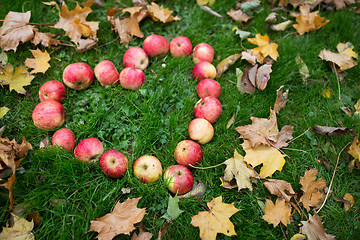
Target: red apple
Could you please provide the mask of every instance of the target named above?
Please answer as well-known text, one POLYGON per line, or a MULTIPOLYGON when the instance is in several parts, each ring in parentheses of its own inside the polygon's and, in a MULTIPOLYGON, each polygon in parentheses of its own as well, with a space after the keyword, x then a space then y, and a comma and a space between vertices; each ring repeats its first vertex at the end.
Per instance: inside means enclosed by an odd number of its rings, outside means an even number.
POLYGON ((173 165, 166 170, 164 174, 164 179, 168 189, 174 194, 182 195, 188 192, 192 189, 194 182, 194 178, 190 170, 186 167, 182 165, 173 165))
POLYGON ((196 64, 202 61, 212 63, 212 62, 214 58, 214 50, 209 44, 205 43, 201 43, 197 45, 196 45, 193 50, 193 62, 196 64))
POLYGON ((143 155, 136 160, 133 165, 133 169, 134 175, 138 178, 144 183, 149 183, 157 181, 161 176, 162 174, 162 169, 161 162, 156 157, 149 155, 143 155))
POLYGON ((70 64, 64 69, 63 74, 63 81, 66 86, 72 89, 79 90, 84 90, 90 87, 90 86, 93 82, 94 75, 92 70, 89 65, 83 62, 79 62, 70 64))
POLYGON ((128 164, 128 160, 125 156, 125 155, 118 151, 114 150, 107 150, 101 157, 99 163, 100 161, 100 167, 104 173, 106 175, 112 178, 118 178, 122 177, 125 173, 127 169, 128 164))
POLYGON ((151 58, 158 56, 162 58, 165 57, 169 50, 169 44, 168 40, 164 37, 159 35, 153 34, 145 38, 145 39, 143 42, 143 48, 147 55, 151 58))
POLYGON ((60 82, 55 80, 45 82, 40 88, 39 91, 39 95, 40 101, 49 100, 54 100, 59 102, 62 103, 64 98, 66 97, 66 89, 64 85, 60 82))
POLYGON ((104 150, 102 143, 98 139, 94 138, 88 138, 81 141, 80 141, 78 145, 75 147, 74 152, 74 156, 79 159, 85 162, 89 161, 94 162, 98 160, 101 156, 103 154, 104 150))
POLYGON ((196 118, 203 118, 207 120, 211 123, 215 123, 220 116, 222 112, 222 107, 220 102, 217 98, 209 96, 208 97, 204 97, 199 100, 196 104, 194 110, 194 114, 196 118))
POLYGON ((41 129, 48 130, 54 130, 52 129, 58 128, 62 126, 65 120, 65 110, 62 104, 57 101, 53 100, 46 100, 41 102, 37 105, 33 111, 32 116, 33 121, 35 126, 41 129))
POLYGON ((216 69, 211 63, 207 62, 199 62, 194 66, 192 74, 193 75, 193 79, 196 80, 201 81, 201 80, 209 78, 210 79, 215 79, 217 75, 216 69))
POLYGON ((69 151, 72 151, 74 148, 76 144, 76 139, 75 135, 70 129, 66 128, 61 128, 54 133, 51 140, 52 145, 56 145, 60 146, 69 151))
POLYGON ((112 86, 118 83, 119 78, 119 74, 113 62, 112 62, 108 60, 104 60, 100 62, 99 62, 94 69, 94 73, 96 77, 102 86, 106 86, 108 85, 112 86))
POLYGON ((145 70, 147 67, 149 62, 148 57, 146 53, 142 48, 138 47, 130 47, 125 53, 123 57, 123 63, 125 67, 135 68, 138 69, 145 70))
POLYGON ((198 84, 196 90, 197 93, 200 98, 208 96, 213 96, 211 97, 219 98, 221 94, 221 88, 220 83, 212 79, 202 79, 198 84))
POLYGON ((124 68, 120 73, 120 83, 123 88, 132 90, 136 90, 140 88, 143 85, 145 81, 145 75, 142 70, 138 69, 131 68, 127 67, 128 68, 124 68))
POLYGON ((170 53, 171 53, 173 57, 180 57, 189 56, 192 52, 192 45, 190 40, 189 39, 189 38, 183 36, 179 36, 172 39, 172 41, 170 43, 170 53))
POLYGON ((201 146, 197 143, 191 140, 182 140, 184 141, 179 142, 176 147, 174 153, 175 158, 177 163, 181 165, 188 166, 193 165, 191 166, 195 166, 201 161, 203 154, 203 152, 201 146))
POLYGON ((211 123, 205 119, 201 118, 196 118, 190 122, 188 129, 190 138, 194 140, 199 142, 201 144, 205 144, 209 142, 213 138, 214 134, 214 129, 211 123))

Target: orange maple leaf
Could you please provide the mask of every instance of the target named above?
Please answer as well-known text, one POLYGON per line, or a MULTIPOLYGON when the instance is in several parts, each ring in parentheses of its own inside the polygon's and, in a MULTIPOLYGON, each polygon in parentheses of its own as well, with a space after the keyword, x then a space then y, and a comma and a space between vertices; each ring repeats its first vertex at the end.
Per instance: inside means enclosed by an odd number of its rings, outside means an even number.
POLYGON ((275 228, 280 222, 284 224, 285 226, 289 224, 290 224, 290 222, 291 208, 289 203, 287 203, 285 199, 280 199, 278 198, 274 204, 271 200, 267 199, 266 198, 265 209, 265 214, 262 218, 270 224, 273 224, 275 228))
POLYGON ((266 33, 263 37, 261 34, 256 34, 255 38, 250 38, 246 39, 251 43, 260 46, 250 50, 253 55, 257 56, 261 56, 260 61, 261 64, 265 58, 265 57, 269 56, 276 61, 279 56, 277 49, 278 49, 278 45, 275 43, 270 42, 270 40, 267 34, 266 33))
POLYGON ((310 206, 316 206, 322 199, 324 195, 323 190, 326 186, 326 181, 321 178, 317 180, 316 180, 318 173, 317 169, 310 169, 305 172, 304 177, 300 177, 300 183, 302 186, 301 190, 305 193, 303 195, 300 199, 300 202, 304 204, 303 205, 307 211, 310 211, 310 206))
POLYGON ((311 12, 310 14, 310 5, 302 5, 300 8, 300 13, 296 18, 297 24, 292 25, 300 35, 302 35, 308 32, 316 30, 326 25, 329 21, 328 19, 324 21, 324 17, 320 17, 318 14, 319 11, 311 12))
POLYGON ((151 2, 151 5, 148 5, 147 8, 149 14, 154 21, 159 21, 159 20, 164 23, 165 23, 176 20, 174 21, 176 21, 180 20, 181 19, 176 16, 175 17, 172 15, 173 11, 168 9, 169 8, 163 8, 163 6, 160 6, 155 3, 156 2, 151 2))
POLYGON ((43 52, 39 49, 35 49, 37 50, 30 50, 33 55, 36 58, 27 58, 25 61, 25 65, 29 68, 33 68, 33 69, 30 73, 30 74, 35 73, 40 73, 38 72, 45 73, 50 66, 51 65, 47 62, 51 59, 50 56, 46 50, 43 52))

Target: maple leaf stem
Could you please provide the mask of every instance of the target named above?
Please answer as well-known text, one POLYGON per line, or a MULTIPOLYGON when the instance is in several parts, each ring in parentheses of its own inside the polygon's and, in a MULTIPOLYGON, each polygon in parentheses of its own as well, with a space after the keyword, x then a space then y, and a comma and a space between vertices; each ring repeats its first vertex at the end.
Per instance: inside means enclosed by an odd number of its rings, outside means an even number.
POLYGON ((312 128, 310 126, 307 130, 298 136, 294 138, 289 141, 288 140, 288 144, 289 144, 293 141, 301 137, 302 136, 312 128))
POLYGON ((201 201, 199 197, 196 198, 202 203, 202 204, 207 211, 210 211, 210 209, 201 201))
POLYGON ((194 166, 191 164, 188 165, 190 166, 197 169, 202 169, 202 170, 214 168, 224 164, 224 162, 213 166, 205 167, 200 167, 194 166))
POLYGON ((0 20, 0 22, 5 22, 9 21, 10 22, 23 23, 33 25, 54 25, 57 23, 36 23, 24 21, 12 20, 0 20))
POLYGON ((322 209, 326 202, 328 197, 331 190, 332 185, 334 178, 336 172, 340 157, 341 154, 351 142, 348 142, 339 153, 338 156, 334 171, 332 176, 330 184, 325 198, 324 201, 321 206, 316 212, 317 213, 319 213, 321 209, 322 209))

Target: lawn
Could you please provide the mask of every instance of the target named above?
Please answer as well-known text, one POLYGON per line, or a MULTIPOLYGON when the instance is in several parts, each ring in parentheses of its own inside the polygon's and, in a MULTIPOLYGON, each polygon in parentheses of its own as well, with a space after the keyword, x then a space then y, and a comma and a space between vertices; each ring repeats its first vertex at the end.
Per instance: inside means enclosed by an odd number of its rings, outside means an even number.
MULTIPOLYGON (((86 62, 92 69, 102 60, 111 60, 120 72, 124 67, 122 59, 127 48, 117 40, 113 41, 117 36, 106 19, 107 9, 117 6, 122 7, 117 1, 107 0, 104 6, 93 5, 88 21, 100 21, 98 33, 99 41, 94 48, 81 53, 69 45, 71 39, 64 35, 64 31, 45 25, 36 25, 40 31, 53 33, 64 44, 57 49, 40 47, 28 42, 19 45, 16 52, 7 50, 8 62, 15 66, 24 64, 25 59, 33 57, 29 50, 39 48, 50 53, 50 67, 44 74, 37 73, 30 86, 26 86, 26 95, 10 92, 8 85, 1 88, 0 107, 5 106, 11 110, 0 120, 0 127, 7 125, 1 136, 21 142, 23 136, 33 147, 21 164, 23 170, 18 173, 14 188, 14 199, 25 206, 27 212, 38 212, 43 220, 33 229, 36 239, 95 239, 97 232, 89 232, 90 222, 110 212, 117 201, 123 202, 129 198, 141 197, 137 208, 146 208, 146 214, 141 224, 157 238, 160 229, 167 221, 162 217, 166 212, 170 195, 162 179, 154 183, 144 184, 133 175, 132 164, 136 159, 145 154, 156 156, 161 162, 164 170, 175 163, 174 150, 178 142, 189 138, 188 125, 194 117, 194 105, 199 99, 195 91, 197 83, 191 76, 194 65, 191 56, 176 59, 169 54, 163 58, 152 58, 145 72, 146 82, 138 91, 127 90, 118 85, 113 87, 102 87, 96 79, 88 90, 78 91, 67 88, 67 95, 63 105, 66 110, 64 127, 71 129, 76 135, 77 143, 86 138, 98 138, 103 144, 105 150, 115 149, 123 153, 129 160, 128 170, 123 178, 111 179, 102 172, 98 163, 84 163, 74 157, 73 153, 55 147, 39 148, 43 137, 51 138, 55 131, 40 130, 33 125, 32 111, 39 102, 38 92, 41 85, 50 80, 62 80, 62 73, 66 65, 77 62, 86 62), (123 194, 121 188, 130 188, 130 193, 123 194)), ((330 22, 324 27, 300 36, 292 26, 281 32, 271 31, 265 20, 273 7, 266 1, 262 1, 263 10, 245 24, 234 21, 225 14, 236 6, 236 1, 216 1, 212 8, 225 17, 218 18, 201 9, 194 0, 156 1, 171 10, 182 20, 163 23, 147 18, 140 23, 140 28, 145 37, 151 34, 164 35, 169 41, 176 36, 187 36, 194 46, 205 41, 215 49, 214 66, 228 56, 257 46, 239 38, 232 29, 236 26, 253 34, 268 35, 271 40, 278 44, 279 58, 273 62, 271 77, 265 90, 257 90, 252 94, 240 94, 237 87, 236 67, 243 71, 249 63, 240 59, 217 80, 221 85, 222 93, 219 99, 222 105, 223 113, 214 125, 215 135, 209 143, 202 145, 204 155, 199 167, 213 166, 233 157, 235 148, 240 154, 246 155, 241 146, 243 140, 234 128, 252 123, 250 117, 267 118, 276 98, 276 90, 283 85, 289 92, 286 107, 277 114, 277 126, 293 125, 294 129, 293 137, 301 135, 282 151, 288 155, 282 171, 276 171, 271 178, 285 180, 299 193, 301 188, 299 181, 307 170, 316 168, 328 187, 331 181, 338 157, 339 161, 329 197, 320 212, 327 234, 335 235, 337 239, 356 239, 360 234, 360 209, 358 201, 360 197, 360 173, 358 169, 348 172, 348 164, 353 158, 346 150, 339 154, 346 145, 354 140, 354 135, 326 136, 306 130, 317 125, 335 127, 343 126, 352 129, 355 135, 360 133, 360 115, 347 116, 339 107, 348 107, 354 112, 354 106, 360 98, 360 88, 359 65, 345 71, 346 76, 340 84, 340 101, 338 79, 327 63, 318 57, 319 52, 325 48, 335 52, 338 42, 352 42, 355 52, 360 53, 360 17, 350 5, 339 11, 322 5, 314 8, 330 22), (349 192, 356 200, 350 211, 345 212, 343 204, 335 201, 334 196, 342 197, 349 192), (295 60, 298 53, 308 67, 310 76, 305 83, 295 60), (330 164, 329 170, 319 162, 319 158, 325 158, 330 164), (329 98, 324 97, 322 93, 327 89, 332 90, 329 98), (228 121, 236 114, 234 123, 228 128, 228 121)), ((217 235, 218 239, 289 239, 300 231, 300 221, 308 221, 308 213, 301 207, 301 214, 293 210, 290 224, 275 227, 262 219, 266 199, 277 200, 264 186, 264 178, 252 184, 253 190, 224 189, 221 185, 220 177, 224 176, 225 164, 211 169, 191 169, 195 179, 203 182, 207 188, 205 194, 199 198, 181 199, 178 207, 184 211, 169 227, 163 239, 199 239, 199 228, 190 225, 192 216, 206 210, 203 205, 219 196, 241 210, 231 217, 237 236, 229 237, 222 234, 217 235)), ((23 12, 31 11, 31 23, 56 23, 59 19, 58 11, 52 6, 45 5, 40 0, 22 1, 1 0, 0 19, 4 19, 9 11, 23 12)), ((0 187, 0 226, 5 226, 9 217, 9 205, 8 190, 0 187)), ((300 10, 289 5, 285 11, 278 7, 276 12, 284 18, 294 20, 288 13, 300 10)), ((134 37, 128 46, 141 46, 144 39, 134 37)), ((120 235, 114 239, 130 239, 129 235, 120 235)), ((71 9, 76 5, 73 1, 66 1, 71 9)), ((120 2, 132 7, 131 0, 120 2)))

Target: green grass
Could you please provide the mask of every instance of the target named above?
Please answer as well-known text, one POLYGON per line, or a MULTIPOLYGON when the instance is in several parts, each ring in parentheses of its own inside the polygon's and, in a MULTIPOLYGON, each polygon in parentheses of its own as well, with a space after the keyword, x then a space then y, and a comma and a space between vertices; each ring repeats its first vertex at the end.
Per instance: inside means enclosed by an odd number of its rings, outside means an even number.
MULTIPOLYGON (((130 161, 128 171, 122 179, 114 180, 105 176, 97 164, 85 164, 75 159, 71 153, 54 148, 39 150, 40 140, 46 136, 51 137, 54 131, 42 131, 33 126, 31 113, 38 102, 38 88, 48 80, 61 80, 62 72, 66 65, 80 61, 87 62, 93 69, 100 60, 111 59, 120 71, 123 67, 122 58, 126 48, 117 41, 103 47, 99 47, 80 54, 70 47, 63 46, 56 50, 48 50, 53 58, 49 63, 53 66, 44 74, 37 74, 25 96, 9 91, 7 86, 0 88, 0 105, 11 109, 0 121, 0 126, 7 125, 3 137, 15 138, 20 142, 22 135, 32 144, 33 149, 22 163, 26 173, 18 174, 14 189, 16 202, 29 204, 29 208, 39 212, 44 221, 34 231, 36 239, 92 239, 98 234, 89 231, 90 221, 105 215, 110 211, 117 200, 124 201, 128 198, 142 197, 137 207, 146 209, 147 213, 142 222, 147 230, 156 235, 166 221, 161 217, 166 211, 169 194, 163 180, 145 185, 133 176, 131 165, 142 154, 150 154, 159 158, 164 169, 176 163, 172 154, 178 142, 189 138, 187 127, 193 116, 193 108, 198 99, 195 90, 197 83, 190 78, 193 65, 191 57, 175 58, 168 55, 163 59, 151 59, 149 67, 145 70, 146 82, 140 90, 134 92, 123 89, 119 86, 102 88, 97 81, 86 91, 76 91, 69 89, 64 104, 66 111, 66 120, 64 126, 74 131, 78 141, 88 137, 96 137, 103 142, 105 150, 115 149, 124 153, 130 161), (132 188, 130 194, 122 195, 122 187, 132 188)), ((280 56, 273 66, 270 80, 266 89, 250 95, 239 93, 235 85, 228 80, 236 82, 235 68, 244 69, 248 62, 238 61, 218 80, 222 87, 221 101, 224 112, 214 125, 215 135, 212 141, 203 146, 204 156, 200 166, 204 167, 220 163, 231 157, 235 149, 244 154, 236 127, 251 123, 250 117, 267 117, 276 97, 276 90, 283 84, 290 92, 286 106, 278 115, 278 126, 293 125, 295 130, 293 136, 298 136, 308 128, 316 125, 339 126, 339 121, 359 134, 360 130, 359 117, 349 117, 338 108, 344 106, 352 108, 360 97, 359 65, 346 71, 347 75, 341 86, 341 101, 339 101, 337 80, 328 65, 317 56, 324 47, 335 52, 337 43, 349 41, 354 44, 356 52, 360 53, 360 16, 349 9, 340 11, 320 11, 330 21, 325 27, 302 36, 288 33, 295 31, 291 26, 285 32, 272 32, 264 21, 271 8, 264 2, 265 10, 254 17, 244 30, 267 35, 278 43, 280 56), (311 74, 308 85, 303 84, 294 59, 299 52, 311 74), (226 125, 233 113, 237 113, 235 123, 227 130, 226 125), (329 87, 333 92, 329 99, 322 97, 321 92, 329 87)), ((165 24, 147 19, 141 22, 141 29, 145 36, 153 33, 163 35, 169 40, 176 36, 188 36, 194 45, 207 41, 215 50, 215 66, 225 57, 243 50, 238 37, 230 30, 237 24, 227 17, 219 19, 203 11, 195 5, 195 1, 160 1, 175 12, 182 20, 165 24)), ((281 229, 273 226, 261 219, 263 213, 257 200, 275 199, 264 186, 262 180, 253 185, 254 191, 221 188, 219 178, 223 175, 224 165, 213 169, 204 170, 192 169, 195 178, 204 182, 207 188, 206 193, 200 199, 205 203, 221 195, 226 203, 234 203, 236 208, 243 209, 231 218, 238 236, 232 238, 219 234, 217 239, 285 239, 281 229)), ((309 132, 290 144, 289 148, 303 150, 299 151, 283 150, 290 156, 281 172, 276 172, 272 177, 290 182, 297 193, 301 190, 299 179, 307 169, 316 168, 329 185, 339 152, 349 142, 353 140, 353 136, 328 137, 309 132), (320 157, 326 158, 331 164, 330 171, 316 161, 320 157)), ((334 235, 339 239, 356 239, 360 232, 360 208, 358 202, 360 195, 360 180, 359 171, 347 172, 347 164, 351 158, 344 152, 340 157, 340 161, 332 187, 333 193, 320 213, 328 233, 334 235), (356 198, 352 210, 346 214, 341 204, 334 201, 333 196, 342 196, 348 192, 356 198)), ((190 225, 192 216, 205 209, 198 199, 180 200, 179 207, 184 211, 170 227, 164 239, 199 239, 199 229, 190 225)), ((58 21, 57 11, 39 1, 22 2, 5 0, 0 9, 0 19, 4 19, 8 11, 32 11, 31 22, 43 23, 58 21)), ((116 1, 107 1, 104 7, 95 7, 88 19, 100 22, 99 45, 112 41, 116 36, 106 18, 106 10, 116 5, 116 1)), ((31 54, 29 49, 37 49, 30 43, 20 44, 16 52, 7 52, 10 64, 21 65, 31 54)), ((7 189, 0 188, 0 223, 3 227, 7 221, 9 201, 7 189)), ((299 231, 299 221, 306 220, 306 216, 295 213, 291 224, 282 228, 288 240, 299 231)), ((213 8, 223 15, 235 6, 236 1, 218 1, 213 8)), ((55 33, 59 39, 69 41, 62 30, 38 25, 39 31, 55 33)), ((142 46, 143 39, 134 38, 129 46, 142 46)), ((249 48, 255 47, 245 41, 242 46, 249 48)), ((120 235, 115 239, 130 239, 125 235, 120 235)))

